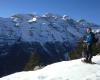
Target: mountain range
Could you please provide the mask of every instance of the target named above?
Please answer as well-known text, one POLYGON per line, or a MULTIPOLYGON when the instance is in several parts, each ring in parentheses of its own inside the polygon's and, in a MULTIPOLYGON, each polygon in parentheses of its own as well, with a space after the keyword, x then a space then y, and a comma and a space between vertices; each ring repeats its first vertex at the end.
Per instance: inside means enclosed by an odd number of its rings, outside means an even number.
POLYGON ((4 76, 5 75, 10 74, 17 71, 22 71, 29 59, 31 55, 35 54, 39 56, 40 57, 39 64, 40 65, 44 65, 44 66, 52 63, 70 59, 69 52, 74 49, 75 46, 77 46, 77 42, 85 35, 86 31, 85 31, 87 27, 91 27, 95 33, 100 33, 100 25, 97 25, 93 23, 87 22, 85 19, 75 20, 70 17, 66 15, 63 16, 55 14, 49 13, 47 13, 43 15, 29 14, 17 14, 12 16, 8 18, 4 18, 0 17, 0 76, 4 76))

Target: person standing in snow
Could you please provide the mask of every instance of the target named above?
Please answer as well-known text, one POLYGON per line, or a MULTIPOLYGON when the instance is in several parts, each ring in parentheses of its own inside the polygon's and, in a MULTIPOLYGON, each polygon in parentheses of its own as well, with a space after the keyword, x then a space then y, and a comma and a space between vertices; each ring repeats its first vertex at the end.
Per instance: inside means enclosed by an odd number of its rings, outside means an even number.
POLYGON ((92 61, 93 54, 92 53, 92 48, 94 41, 94 33, 93 33, 91 28, 87 28, 86 31, 87 33, 83 42, 84 42, 86 46, 84 47, 86 47, 85 56, 84 62, 86 62, 91 63, 92 61))

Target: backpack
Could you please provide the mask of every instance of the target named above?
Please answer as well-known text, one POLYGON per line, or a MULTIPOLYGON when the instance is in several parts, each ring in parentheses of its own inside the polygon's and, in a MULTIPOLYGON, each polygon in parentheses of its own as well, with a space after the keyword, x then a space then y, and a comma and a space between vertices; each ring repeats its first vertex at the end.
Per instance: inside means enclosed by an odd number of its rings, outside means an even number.
POLYGON ((98 42, 99 38, 98 38, 97 34, 93 33, 93 42, 94 44, 98 42))

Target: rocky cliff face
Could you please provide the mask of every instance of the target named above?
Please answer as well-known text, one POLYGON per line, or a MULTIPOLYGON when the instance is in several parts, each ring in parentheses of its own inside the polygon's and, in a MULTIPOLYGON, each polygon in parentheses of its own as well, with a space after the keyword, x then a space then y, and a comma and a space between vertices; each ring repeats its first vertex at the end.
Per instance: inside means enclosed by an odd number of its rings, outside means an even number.
POLYGON ((32 53, 34 54, 38 54, 38 55, 40 58, 40 64, 42 65, 46 65, 51 63, 60 61, 64 60, 68 60, 71 57, 67 56, 69 55, 69 51, 73 49, 76 45, 78 40, 85 34, 85 30, 88 26, 92 27, 96 32, 98 29, 98 33, 100 30, 100 26, 92 23, 88 23, 88 22, 82 19, 83 20, 76 21, 69 17, 70 16, 63 15, 65 16, 56 15, 49 13, 46 14, 41 16, 32 14, 18 14, 13 16, 9 18, 0 18, 0 75, 8 74, 14 72, 23 70, 24 67, 32 53))

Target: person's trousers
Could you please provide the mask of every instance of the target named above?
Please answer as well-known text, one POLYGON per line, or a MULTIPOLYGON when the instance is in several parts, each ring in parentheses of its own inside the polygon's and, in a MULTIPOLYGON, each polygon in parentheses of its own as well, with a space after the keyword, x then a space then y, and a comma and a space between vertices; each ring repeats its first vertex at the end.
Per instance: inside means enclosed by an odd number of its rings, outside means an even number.
POLYGON ((85 58, 87 61, 91 61, 92 57, 93 57, 92 52, 92 45, 87 45, 85 56, 85 58))

